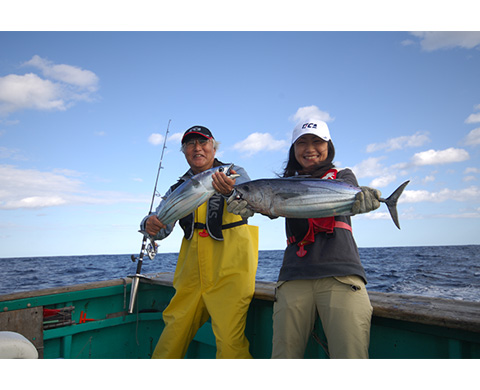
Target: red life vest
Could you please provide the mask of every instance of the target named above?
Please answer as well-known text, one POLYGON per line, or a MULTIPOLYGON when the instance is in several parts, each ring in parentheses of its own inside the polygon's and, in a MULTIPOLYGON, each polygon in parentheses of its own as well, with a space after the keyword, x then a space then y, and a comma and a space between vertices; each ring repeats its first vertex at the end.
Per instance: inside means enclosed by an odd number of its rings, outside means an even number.
MULTIPOLYGON (((307 233, 303 239, 298 243, 299 249, 296 253, 298 257, 304 257, 307 252, 303 246, 308 245, 315 241, 315 235, 320 232, 333 233, 334 228, 340 228, 348 230, 352 233, 352 229, 350 225, 344 222, 338 221, 337 222, 333 216, 332 217, 318 218, 308 218, 308 225, 309 225, 307 233)), ((336 179, 338 169, 330 169, 321 179, 336 179)), ((294 244, 296 240, 294 236, 292 236, 287 239, 287 245, 294 244)))

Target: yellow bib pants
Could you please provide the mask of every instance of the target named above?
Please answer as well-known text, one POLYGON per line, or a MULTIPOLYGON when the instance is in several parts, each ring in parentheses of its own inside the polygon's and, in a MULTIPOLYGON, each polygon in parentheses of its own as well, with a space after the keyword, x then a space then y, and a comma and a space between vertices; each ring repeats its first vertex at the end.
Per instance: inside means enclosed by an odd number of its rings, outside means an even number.
MULTIPOLYGON (((255 290, 255 278, 258 261, 258 226, 243 225, 232 228, 223 230, 224 241, 219 241, 207 236, 200 235, 201 230, 196 229, 191 240, 183 239, 177 263, 173 284, 176 292, 170 303, 163 313, 165 327, 151 358, 184 358, 189 345, 198 330, 210 317, 217 347, 216 358, 251 358, 249 351, 249 343, 244 334, 248 309, 255 290)), ((203 203, 195 212, 195 222, 205 223, 206 219, 207 203, 203 203)), ((242 220, 239 216, 227 212, 224 201, 223 225, 242 220)))

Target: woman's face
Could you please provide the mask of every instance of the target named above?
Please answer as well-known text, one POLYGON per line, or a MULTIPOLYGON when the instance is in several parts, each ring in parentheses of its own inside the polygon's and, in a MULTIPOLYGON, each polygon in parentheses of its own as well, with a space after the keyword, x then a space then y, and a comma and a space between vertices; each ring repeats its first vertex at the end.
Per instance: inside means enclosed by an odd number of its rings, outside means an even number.
POLYGON ((327 142, 315 135, 311 134, 307 134, 302 136, 296 141, 294 145, 294 149, 295 157, 299 163, 305 171, 310 171, 315 169, 321 162, 325 161, 328 156, 328 142, 327 142))

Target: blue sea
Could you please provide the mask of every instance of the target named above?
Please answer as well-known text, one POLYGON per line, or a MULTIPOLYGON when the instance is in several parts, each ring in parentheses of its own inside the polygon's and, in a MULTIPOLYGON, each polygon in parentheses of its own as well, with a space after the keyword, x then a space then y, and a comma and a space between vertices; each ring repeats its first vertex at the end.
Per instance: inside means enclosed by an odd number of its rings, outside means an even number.
MULTIPOLYGON (((399 247, 369 248, 358 248, 368 279, 367 290, 374 291, 433 297, 480 302, 480 245, 461 246, 399 247)), ((120 278, 135 274, 136 266, 130 259, 131 254, 119 255, 58 256, 50 257, 0 258, 0 295, 10 293, 120 278)), ((259 262, 256 280, 263 281, 276 281, 282 261, 283 250, 259 251, 259 262)), ((178 253, 159 253, 154 260, 144 259, 142 274, 158 272, 174 271, 178 253)))

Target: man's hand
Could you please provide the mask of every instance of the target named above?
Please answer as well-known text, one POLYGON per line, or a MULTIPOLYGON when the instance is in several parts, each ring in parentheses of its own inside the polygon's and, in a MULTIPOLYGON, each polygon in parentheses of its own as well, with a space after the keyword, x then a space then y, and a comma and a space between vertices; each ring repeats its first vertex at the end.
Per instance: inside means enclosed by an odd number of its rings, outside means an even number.
MULTIPOLYGON (((216 171, 212 176, 213 182, 213 186, 215 190, 223 195, 227 196, 231 194, 233 190, 233 186, 235 185, 236 179, 233 179, 221 172, 216 171)), ((233 169, 229 171, 232 175, 237 173, 233 169)))
POLYGON ((253 216, 254 215, 254 211, 253 211, 248 207, 248 203, 244 200, 231 199, 233 198, 231 196, 227 201, 227 211, 234 214, 239 215, 244 218, 248 218, 253 216))
POLYGON ((145 225, 146 229, 146 231, 151 237, 155 237, 161 229, 167 228, 166 227, 166 225, 165 225, 158 219, 156 215, 152 215, 152 216, 148 218, 145 225))

